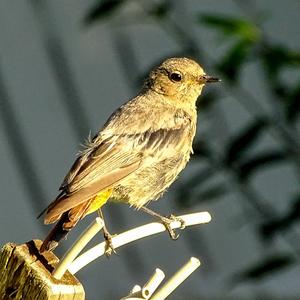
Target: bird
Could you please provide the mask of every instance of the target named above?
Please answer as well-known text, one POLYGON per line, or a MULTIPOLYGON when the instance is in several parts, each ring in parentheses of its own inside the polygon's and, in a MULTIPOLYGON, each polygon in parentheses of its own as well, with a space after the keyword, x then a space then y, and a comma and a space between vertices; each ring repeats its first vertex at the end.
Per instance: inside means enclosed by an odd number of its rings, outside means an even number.
MULTIPOLYGON (((138 95, 126 102, 112 113, 102 128, 93 138, 89 138, 59 188, 60 192, 56 199, 44 210, 44 224, 57 223, 43 242, 39 252, 53 251, 61 239, 65 238, 71 229, 88 214, 98 211, 102 215, 101 208, 109 201, 126 203, 136 209, 141 209, 148 213, 161 219, 173 239, 178 238, 168 224, 172 218, 164 217, 148 208, 148 203, 159 199, 186 166, 193 151, 192 146, 196 131, 197 114, 196 102, 206 84, 221 81, 216 77, 207 75, 199 64, 193 59, 182 57, 168 58, 156 68, 151 71, 138 95)), ((104 236, 112 249, 111 236, 104 226, 104 236)))

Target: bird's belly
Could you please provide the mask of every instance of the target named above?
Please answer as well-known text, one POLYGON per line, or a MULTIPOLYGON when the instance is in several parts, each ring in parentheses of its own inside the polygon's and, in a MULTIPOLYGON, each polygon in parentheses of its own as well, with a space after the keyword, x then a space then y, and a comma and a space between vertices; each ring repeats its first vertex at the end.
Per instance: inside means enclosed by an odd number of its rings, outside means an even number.
POLYGON ((157 200, 163 193, 174 181, 182 170, 186 165, 189 159, 190 154, 165 158, 157 162, 155 162, 147 166, 142 167, 117 185, 113 190, 112 198, 117 201, 126 202, 138 208, 144 205, 151 200, 157 200))

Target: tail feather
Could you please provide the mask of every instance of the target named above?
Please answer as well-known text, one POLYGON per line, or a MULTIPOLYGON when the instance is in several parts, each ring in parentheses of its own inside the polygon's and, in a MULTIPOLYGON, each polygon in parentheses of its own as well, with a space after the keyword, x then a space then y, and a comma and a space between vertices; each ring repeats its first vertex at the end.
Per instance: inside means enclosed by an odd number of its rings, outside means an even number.
MULTIPOLYGON (((111 188, 82 203, 66 211, 60 215, 56 215, 52 218, 46 215, 44 223, 47 224, 52 223, 57 221, 56 225, 52 229, 45 239, 40 249, 40 253, 53 250, 58 246, 59 241, 66 237, 68 233, 77 223, 80 220, 86 215, 91 213, 103 206, 107 202, 112 192, 111 188)), ((46 209, 47 213, 66 195, 60 194, 54 202, 46 209)))
POLYGON ((65 212, 57 223, 47 236, 43 242, 40 249, 40 253, 42 253, 46 251, 50 251, 54 250, 57 246, 60 240, 61 240, 66 237, 69 231, 74 227, 76 223, 71 228, 69 227, 66 229, 64 225, 65 223, 69 223, 69 221, 68 212, 65 212))
POLYGON ((92 200, 90 200, 85 203, 81 204, 62 214, 59 220, 54 227, 47 236, 44 241, 40 249, 40 253, 47 251, 51 251, 55 249, 58 245, 59 241, 66 237, 68 233, 77 223, 80 220, 84 217, 89 207, 92 200))
MULTIPOLYGON (((37 215, 37 219, 38 219, 49 210, 59 201, 65 196, 65 191, 61 191, 58 196, 57 196, 53 202, 40 212, 38 216, 37 215)), ((55 222, 54 220, 53 222, 55 222)))

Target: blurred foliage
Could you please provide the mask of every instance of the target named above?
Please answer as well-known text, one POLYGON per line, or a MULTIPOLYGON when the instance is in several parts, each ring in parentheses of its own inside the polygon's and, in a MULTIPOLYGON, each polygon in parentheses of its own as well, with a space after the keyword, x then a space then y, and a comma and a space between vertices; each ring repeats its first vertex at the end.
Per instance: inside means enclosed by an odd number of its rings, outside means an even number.
POLYGON ((155 3, 157 4, 152 5, 148 12, 148 14, 154 17, 159 18, 163 18, 167 16, 170 11, 171 7, 171 1, 162 1, 160 2, 155 3))
POLYGON ((84 21, 85 24, 90 25, 97 21, 104 19, 109 17, 119 9, 124 2, 127 2, 124 0, 104 0, 100 1, 97 1, 96 3, 87 14, 84 21))
POLYGON ((284 152, 280 151, 272 150, 274 151, 268 151, 262 152, 258 154, 254 157, 247 160, 238 165, 236 169, 236 172, 238 172, 238 177, 240 181, 244 181, 250 178, 254 171, 258 171, 263 167, 269 166, 271 164, 277 163, 282 161, 285 160, 286 156, 284 152))
POLYGON ((239 71, 240 73, 241 68, 247 59, 248 59, 252 44, 252 43, 247 40, 241 40, 234 43, 234 44, 224 55, 222 60, 216 65, 216 68, 229 80, 233 83, 237 81, 240 74, 239 71))
POLYGON ((198 19, 201 25, 204 25, 217 30, 223 35, 223 40, 234 40, 233 45, 229 48, 220 61, 216 63, 216 69, 224 75, 229 80, 233 83, 237 81, 240 72, 245 62, 251 58, 254 45, 259 42, 261 36, 260 31, 254 24, 244 19, 227 16, 201 14, 198 19))
POLYGON ((267 121, 263 119, 257 119, 246 127, 245 129, 241 129, 239 133, 235 136, 229 139, 227 147, 225 150, 224 160, 226 164, 230 166, 240 159, 243 155, 245 151, 249 149, 257 139, 259 135, 263 132, 263 130, 267 124, 267 121))
POLYGON ((300 96, 300 83, 297 83, 295 88, 291 88, 286 94, 286 98, 285 101, 286 101, 284 109, 285 111, 285 115, 288 122, 296 122, 299 117, 300 109, 300 100, 299 102, 300 96))
POLYGON ((264 65, 266 73, 270 76, 269 78, 276 81, 279 79, 278 77, 281 71, 287 68, 294 67, 299 68, 300 64, 300 51, 294 51, 289 49, 285 47, 287 46, 274 44, 274 45, 264 42, 260 51, 260 56, 259 57, 264 65))
MULTIPOLYGON (((174 17, 176 4, 168 0, 134 1, 135 5, 140 7, 138 19, 141 22, 155 21, 182 49, 176 53, 170 53, 170 56, 179 55, 192 56, 199 60, 208 62, 220 75, 228 95, 241 103, 253 118, 233 134, 229 132, 221 137, 225 142, 225 147, 220 150, 205 137, 210 136, 210 132, 201 133, 202 138, 195 141, 193 161, 200 167, 179 189, 177 200, 178 205, 186 208, 210 201, 222 201, 229 192, 243 193, 243 197, 258 213, 259 219, 255 220, 258 230, 258 236, 266 243, 271 243, 279 234, 299 254, 297 242, 285 233, 293 231, 293 226, 300 216, 300 198, 291 199, 287 196, 281 200, 291 204, 286 212, 277 213, 275 205, 266 206, 260 193, 252 188, 252 182, 256 175, 265 169, 280 163, 293 166, 298 180, 300 179, 300 142, 298 129, 300 106, 300 52, 272 40, 265 31, 263 21, 257 16, 250 15, 251 9, 242 10, 243 17, 216 12, 207 14, 194 12, 194 25, 206 30, 215 32, 219 42, 227 47, 221 57, 212 59, 202 50, 196 38, 190 36, 191 32, 181 18, 174 17), (245 70, 250 62, 259 66, 267 93, 266 99, 259 99, 242 85, 241 79, 245 70), (268 138, 272 138, 275 142, 271 149, 263 149, 258 146, 268 138), (294 71, 295 82, 287 82, 286 71, 294 71), (259 103, 263 101, 269 105, 270 111, 265 111, 259 103), (214 179, 221 174, 227 174, 218 180, 214 179)), ((285 252, 277 255, 268 257, 241 271, 234 277, 237 281, 262 280, 267 275, 274 274, 297 262, 293 255, 285 252)), ((95 6, 86 14, 85 23, 91 24, 118 13, 130 1, 104 0, 95 2, 95 6)), ((203 114, 211 114, 223 95, 224 90, 210 90, 201 97, 200 108, 203 114)), ((128 20, 122 15, 124 23, 132 21, 129 13, 128 20)), ((251 8, 252 0, 246 3, 251 8)))
POLYGON ((289 254, 279 254, 281 255, 277 255, 271 256, 264 260, 258 262, 251 266, 247 269, 240 273, 235 275, 233 279, 234 282, 245 281, 256 281, 261 279, 267 276, 274 274, 274 272, 280 271, 284 268, 290 267, 295 261, 289 254))
POLYGON ((263 223, 260 225, 259 232, 262 238, 266 240, 272 239, 278 232, 281 232, 287 230, 300 219, 300 195, 297 195, 294 200, 289 209, 284 215, 267 220, 263 223))
POLYGON ((218 15, 202 14, 199 16, 199 20, 201 23, 218 30, 228 37, 237 37, 244 41, 255 42, 259 39, 260 35, 259 29, 251 22, 244 19, 229 16, 225 15, 218 15))

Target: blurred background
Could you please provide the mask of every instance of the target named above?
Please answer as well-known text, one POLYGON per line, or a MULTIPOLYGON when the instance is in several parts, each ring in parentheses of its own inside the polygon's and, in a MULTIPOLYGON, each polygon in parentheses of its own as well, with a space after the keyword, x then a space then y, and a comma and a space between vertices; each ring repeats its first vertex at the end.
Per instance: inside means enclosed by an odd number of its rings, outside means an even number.
MULTIPOLYGON (((87 299, 118 299, 126 295, 134 284, 144 284, 157 266, 163 269, 169 278, 190 256, 197 256, 203 264, 169 299, 300 299, 299 277, 300 231, 299 225, 300 201, 300 140, 299 136, 300 88, 300 0, 225 1, 209 0, 187 0, 183 1, 159 0, 94 0, 10 1, 0 1, 0 187, 1 191, 0 232, 1 245, 7 242, 23 243, 33 238, 43 238, 50 227, 44 226, 35 216, 56 197, 58 188, 81 145, 90 133, 94 134, 104 123, 112 111, 138 93, 145 75, 166 57, 181 56, 193 57, 203 65, 207 73, 222 78, 222 83, 207 87, 198 103, 199 111, 198 131, 194 147, 195 153, 189 165, 162 200, 149 206, 165 215, 208 210, 214 219, 209 224, 185 230, 176 242, 170 240, 166 232, 119 249, 118 255, 99 259, 77 274, 87 293, 87 299)), ((110 204, 103 209, 111 232, 120 232, 153 220, 143 213, 134 211, 127 206, 110 204)), ((59 257, 92 220, 94 216, 90 216, 81 222, 56 252, 59 257)), ((93 240, 94 244, 103 238, 100 234, 93 240)))

